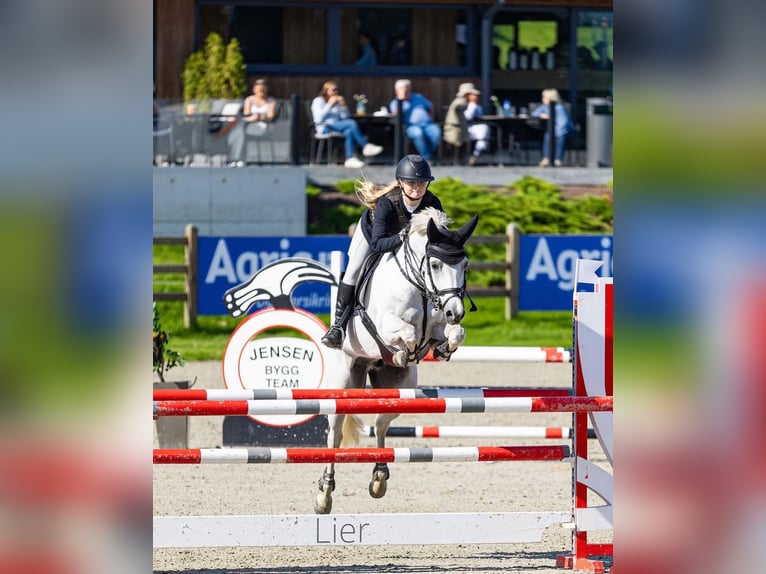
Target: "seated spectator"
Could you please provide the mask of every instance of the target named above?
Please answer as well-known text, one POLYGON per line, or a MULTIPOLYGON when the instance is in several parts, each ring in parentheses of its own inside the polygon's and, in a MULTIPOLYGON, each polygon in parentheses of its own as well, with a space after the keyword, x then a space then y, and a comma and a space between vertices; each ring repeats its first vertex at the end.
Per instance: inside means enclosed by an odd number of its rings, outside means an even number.
POLYGON ((410 79, 400 79, 395 82, 395 92, 396 96, 391 102, 389 108, 392 114, 396 116, 398 107, 397 100, 402 100, 403 121, 407 136, 411 139, 420 155, 427 160, 431 160, 437 150, 442 138, 442 132, 440 126, 434 122, 432 102, 421 94, 412 92, 412 85, 410 79))
POLYGON ((337 84, 331 81, 327 81, 323 85, 319 94, 312 102, 311 107, 312 117, 318 133, 341 132, 345 137, 345 167, 358 168, 365 166, 365 162, 357 158, 354 153, 357 146, 362 148, 362 154, 366 157, 376 156, 383 151, 383 147, 368 142, 361 132, 356 121, 350 118, 348 108, 344 97, 339 94, 337 84))
MULTIPOLYGON (((543 90, 541 99, 542 104, 533 110, 531 116, 543 119, 549 119, 550 115, 550 106, 554 104, 555 114, 554 137, 555 139, 555 154, 554 165, 558 166, 562 165, 566 142, 567 138, 575 129, 566 107, 562 104, 559 92, 555 89, 548 89, 543 90)), ((550 142, 549 131, 546 129, 543 137, 542 160, 539 165, 541 167, 546 167, 550 165, 550 159, 549 155, 550 142)))
POLYGON ((269 86, 265 79, 257 79, 253 86, 253 94, 247 97, 244 102, 243 119, 247 122, 269 122, 274 120, 276 109, 276 100, 268 94, 269 86))
POLYGON ((243 158, 246 134, 255 136, 265 134, 269 128, 268 123, 274 120, 276 112, 276 100, 268 94, 269 85, 265 79, 257 79, 253 85, 252 94, 245 99, 241 117, 232 122, 218 134, 219 137, 226 134, 229 147, 229 158, 231 167, 243 167, 246 163, 243 158))
POLYGON ((473 152, 469 160, 469 165, 475 165, 479 156, 489 149, 490 126, 486 124, 480 123, 471 123, 483 114, 483 109, 479 102, 480 91, 471 83, 464 83, 459 86, 458 91, 448 110, 444 126, 444 140, 453 145, 459 146, 466 141, 476 141, 473 152), (463 114, 467 122, 461 122, 457 114, 463 114))

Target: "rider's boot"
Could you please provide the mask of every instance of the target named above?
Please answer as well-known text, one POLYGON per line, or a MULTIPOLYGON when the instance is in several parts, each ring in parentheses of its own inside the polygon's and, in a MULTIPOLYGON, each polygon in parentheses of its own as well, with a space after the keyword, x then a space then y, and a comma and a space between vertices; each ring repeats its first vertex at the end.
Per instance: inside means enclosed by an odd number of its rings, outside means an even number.
POLYGON ((338 290, 335 313, 335 320, 333 325, 321 339, 322 343, 329 348, 340 349, 342 346, 345 328, 352 311, 354 303, 355 286, 346 284, 341 281, 338 290))

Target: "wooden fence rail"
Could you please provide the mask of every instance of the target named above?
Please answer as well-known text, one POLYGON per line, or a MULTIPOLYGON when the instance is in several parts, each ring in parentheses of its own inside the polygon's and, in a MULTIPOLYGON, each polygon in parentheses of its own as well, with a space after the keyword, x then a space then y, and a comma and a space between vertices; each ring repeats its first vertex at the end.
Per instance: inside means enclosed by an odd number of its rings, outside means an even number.
MULTIPOLYGON (((501 287, 469 287, 470 296, 483 297, 503 297, 505 301, 505 318, 510 319, 518 315, 519 289, 519 269, 520 229, 516 224, 512 223, 507 226, 505 234, 474 236, 469 239, 468 244, 506 244, 505 261, 471 261, 471 269, 478 271, 503 271, 505 275, 505 285, 501 287)), ((184 324, 187 328, 196 325, 197 319, 198 231, 195 225, 186 225, 184 237, 154 237, 153 245, 184 245, 184 264, 160 265, 153 265, 153 274, 184 274, 184 291, 164 293, 153 292, 153 301, 184 301, 184 324)))
POLYGON ((153 245, 184 245, 184 264, 166 265, 153 265, 153 274, 184 274, 184 292, 153 292, 153 301, 184 301, 184 324, 187 329, 197 324, 197 284, 198 262, 198 231, 196 226, 190 224, 185 227, 184 237, 153 237, 153 245))

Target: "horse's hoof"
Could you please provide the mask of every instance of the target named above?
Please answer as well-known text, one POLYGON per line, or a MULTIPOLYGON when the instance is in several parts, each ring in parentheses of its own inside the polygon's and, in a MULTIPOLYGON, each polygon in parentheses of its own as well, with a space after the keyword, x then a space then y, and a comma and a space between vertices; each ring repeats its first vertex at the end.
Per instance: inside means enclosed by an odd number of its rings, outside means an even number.
POLYGON ((330 514, 332 507, 332 499, 330 496, 324 497, 324 493, 320 493, 315 500, 314 509, 315 514, 330 514))
POLYGON ((392 361, 394 366, 402 368, 406 367, 407 363, 408 355, 407 351, 399 350, 393 354, 392 361))
POLYGON ((369 494, 374 498, 382 498, 386 494, 387 488, 387 480, 384 473, 380 472, 376 472, 368 487, 369 494))

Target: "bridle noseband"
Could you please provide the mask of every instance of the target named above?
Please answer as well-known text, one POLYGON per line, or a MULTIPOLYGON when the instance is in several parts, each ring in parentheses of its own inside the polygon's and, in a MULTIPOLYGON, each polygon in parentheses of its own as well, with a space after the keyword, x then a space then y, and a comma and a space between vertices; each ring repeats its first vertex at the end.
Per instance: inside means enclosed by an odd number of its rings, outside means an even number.
MULTIPOLYGON (((419 290, 424 300, 428 300, 437 311, 443 310, 451 299, 457 297, 462 301, 466 293, 466 274, 464 270, 462 286, 439 289, 435 283, 429 262, 431 256, 443 262, 452 254, 443 251, 443 258, 437 255, 429 256, 429 250, 438 252, 442 250, 427 242, 424 254, 419 260, 409 241, 409 236, 407 233, 403 239, 402 249, 403 261, 399 260, 398 254, 394 253, 394 258, 403 277, 419 290), (447 299, 442 301, 443 295, 448 295, 447 299)), ((471 311, 475 310, 475 305, 469 295, 472 307, 471 311)))

